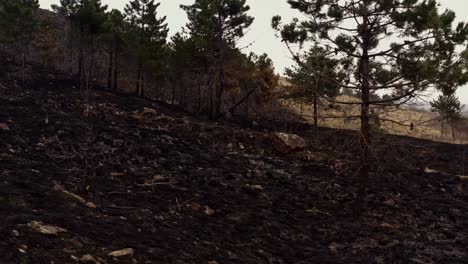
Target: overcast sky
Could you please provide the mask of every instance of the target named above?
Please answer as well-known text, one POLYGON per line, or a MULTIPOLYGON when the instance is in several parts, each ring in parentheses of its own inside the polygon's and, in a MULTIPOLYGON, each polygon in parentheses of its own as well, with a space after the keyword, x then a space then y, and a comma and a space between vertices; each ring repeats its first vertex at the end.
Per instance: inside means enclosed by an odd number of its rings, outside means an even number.
MULTIPOLYGON (((279 39, 276 38, 270 25, 271 19, 274 15, 281 15, 285 21, 293 17, 298 16, 298 14, 289 8, 286 0, 246 0, 251 7, 250 15, 255 17, 254 23, 240 46, 246 47, 245 52, 252 51, 259 53, 267 53, 274 61, 278 72, 282 74, 284 67, 289 67, 292 63, 291 56, 279 39)), ((161 3, 159 13, 166 16, 171 31, 170 34, 173 34, 180 30, 185 24, 187 19, 184 11, 179 8, 179 4, 191 4, 195 0, 159 0, 161 3)), ((444 9, 447 8, 454 10, 457 15, 457 19, 463 21, 468 21, 468 0, 440 0, 444 9)), ((103 3, 107 4, 110 8, 114 8, 122 10, 128 0, 102 0, 103 3)), ((464 104, 468 104, 468 86, 459 89, 459 96, 464 104)), ((59 0, 39 0, 42 8, 50 8, 50 5, 59 2, 59 0)))

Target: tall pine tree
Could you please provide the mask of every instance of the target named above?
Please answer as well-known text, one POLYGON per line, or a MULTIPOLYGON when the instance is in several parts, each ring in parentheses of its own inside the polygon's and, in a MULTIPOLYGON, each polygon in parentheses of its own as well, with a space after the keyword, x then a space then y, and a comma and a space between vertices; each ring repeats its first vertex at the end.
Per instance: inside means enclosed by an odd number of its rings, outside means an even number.
POLYGON ((217 78, 218 82, 217 89, 210 88, 210 95, 209 112, 210 118, 214 118, 220 115, 225 86, 225 60, 230 49, 236 49, 237 43, 244 35, 246 30, 253 22, 254 18, 246 14, 250 9, 245 0, 196 0, 194 4, 190 5, 181 5, 181 8, 187 12, 189 21, 187 27, 199 50, 205 54, 205 71, 208 75, 210 65, 216 65, 217 78))
POLYGON ((340 85, 329 79, 338 80, 340 84, 347 76, 346 68, 341 65, 340 61, 329 57, 329 53, 321 47, 313 46, 310 50, 303 55, 302 63, 298 63, 292 68, 286 68, 285 73, 289 80, 298 90, 295 95, 309 101, 312 99, 313 109, 314 127, 318 127, 318 115, 319 95, 324 95, 329 98, 335 98, 340 92, 340 85), (331 78, 322 78, 321 75, 325 75, 331 78))
MULTIPOLYGON (((364 204, 369 174, 371 168, 370 155, 371 133, 370 111, 371 105, 383 105, 393 103, 401 104, 425 90, 434 87, 444 90, 452 90, 461 84, 466 83, 465 57, 458 51, 466 49, 468 26, 461 22, 454 28, 455 13, 451 11, 439 12, 439 3, 435 0, 358 0, 352 1, 330 0, 288 0, 289 5, 303 14, 306 19, 302 21, 295 19, 289 24, 283 25, 279 16, 273 18, 271 26, 280 31, 283 40, 292 51, 291 43, 303 43, 307 41, 335 52, 329 55, 338 60, 351 60, 353 74, 351 80, 344 82, 316 71, 322 77, 334 82, 341 87, 358 91, 362 98, 357 104, 361 107, 360 115, 361 119, 360 142, 361 149, 359 190, 356 209, 361 209, 364 204), (391 97, 384 100, 371 100, 371 92, 380 91, 393 91, 391 97)), ((293 51, 295 60, 300 61, 300 56, 293 51)))
POLYGON ((161 3, 155 3, 154 0, 133 0, 128 3, 125 8, 126 19, 129 25, 129 43, 134 51, 137 58, 136 93, 140 96, 145 96, 144 87, 143 68, 145 63, 156 56, 159 51, 160 53, 165 43, 168 33, 168 28, 166 22, 166 17, 159 18, 158 15, 157 10, 161 3))
POLYGON ((117 82, 118 78, 119 54, 125 42, 125 36, 126 26, 125 17, 119 10, 113 9, 107 15, 105 39, 108 47, 109 58, 108 77, 107 83, 108 89, 117 90, 118 88, 118 84, 117 82))

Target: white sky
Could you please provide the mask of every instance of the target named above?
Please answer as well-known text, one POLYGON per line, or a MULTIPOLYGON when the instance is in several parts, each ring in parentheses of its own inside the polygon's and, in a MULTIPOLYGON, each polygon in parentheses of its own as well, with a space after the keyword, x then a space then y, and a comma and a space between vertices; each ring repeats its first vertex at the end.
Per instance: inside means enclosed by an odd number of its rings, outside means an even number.
MULTIPOLYGON (((246 0, 251 8, 250 15, 254 16, 255 20, 248 33, 240 46, 246 47, 245 51, 252 51, 256 53, 267 53, 274 61, 278 72, 282 73, 284 68, 289 67, 293 62, 288 51, 280 40, 276 38, 270 25, 271 19, 274 15, 281 15, 285 21, 299 15, 293 10, 291 10, 286 0, 246 0)), ((184 11, 179 8, 179 4, 190 4, 194 2, 193 0, 158 0, 162 3, 159 12, 161 16, 165 15, 170 28, 170 34, 176 33, 181 27, 185 25, 187 19, 184 11)), ((442 8, 448 8, 456 12, 458 20, 464 21, 468 21, 468 0, 439 0, 442 4, 442 8)), ((107 4, 110 8, 114 8, 122 10, 128 0, 102 0, 103 3, 107 4)), ((459 89, 458 93, 461 100, 464 104, 468 104, 468 85, 459 89)), ((59 0, 40 0, 41 8, 50 8, 50 5, 59 2, 59 0)))

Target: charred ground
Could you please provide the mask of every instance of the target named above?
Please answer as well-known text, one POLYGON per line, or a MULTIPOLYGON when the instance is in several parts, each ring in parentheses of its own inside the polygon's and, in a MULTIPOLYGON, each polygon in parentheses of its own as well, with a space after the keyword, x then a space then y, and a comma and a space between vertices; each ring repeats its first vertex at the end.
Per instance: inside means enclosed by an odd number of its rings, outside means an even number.
POLYGON ((307 152, 286 156, 274 153, 269 136, 276 129, 272 122, 258 120, 256 128, 241 128, 231 123, 211 122, 186 115, 163 104, 96 90, 87 118, 83 98, 71 83, 47 80, 31 82, 26 89, 20 88, 3 72, 0 93, 0 121, 9 127, 0 132, 0 218, 0 247, 1 263, 76 263, 83 255, 90 254, 100 263, 113 263, 107 253, 125 248, 133 248, 135 253, 130 263, 430 263, 468 263, 468 195, 463 177, 463 153, 468 147, 386 135, 377 135, 373 140, 374 165, 367 210, 356 219, 352 211, 357 154, 355 132, 326 129, 294 131, 309 142, 307 152), (30 224, 33 220, 67 230, 57 235, 45 235, 32 229, 30 224), (96 206, 88 206, 63 191, 77 195, 96 206))

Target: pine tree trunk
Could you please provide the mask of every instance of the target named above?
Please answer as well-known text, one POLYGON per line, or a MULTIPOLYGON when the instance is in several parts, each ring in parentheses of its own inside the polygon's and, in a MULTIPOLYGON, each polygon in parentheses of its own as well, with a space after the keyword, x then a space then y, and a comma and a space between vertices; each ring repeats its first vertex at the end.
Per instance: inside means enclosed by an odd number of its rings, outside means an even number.
POLYGON ((114 65, 113 72, 114 70, 113 76, 114 80, 113 81, 113 90, 116 91, 118 90, 118 73, 119 75, 118 66, 119 68, 118 57, 119 53, 118 50, 116 50, 114 56, 114 65))
POLYGON ((318 97, 317 93, 314 93, 313 96, 313 113, 314 123, 314 127, 318 127, 318 97))
POLYGON ((84 58, 83 43, 84 29, 81 27, 80 29, 79 42, 78 69, 78 74, 80 77, 80 89, 82 89, 82 85, 81 83, 83 80, 84 69, 83 68, 83 62, 84 58))
POLYGON ((222 103, 222 99, 224 94, 224 66, 221 64, 224 62, 221 62, 219 76, 219 83, 218 92, 216 100, 216 106, 214 115, 215 117, 218 116, 221 112, 222 103))
POLYGON ((140 62, 138 62, 137 71, 136 88, 137 95, 141 97, 143 93, 141 84, 142 72, 142 63, 140 62))
MULTIPOLYGON (((176 85, 174 84, 172 84, 172 93, 171 104, 173 105, 175 104, 176 92, 176 85)), ((180 79, 179 81, 179 87, 180 85, 180 79)))
POLYGON ((201 91, 201 85, 199 82, 198 87, 198 109, 197 113, 200 113, 201 111, 201 103, 202 99, 201 96, 202 98, 201 91))
POLYGON ((441 141, 443 139, 444 131, 444 123, 445 122, 441 121, 441 141))
POLYGON ((452 140, 454 144, 456 140, 455 133, 455 124, 451 124, 452 139, 452 140))
MULTIPOLYGON (((142 71, 141 75, 141 79, 140 83, 141 87, 141 97, 145 97, 146 93, 145 95, 145 87, 146 87, 145 85, 146 77, 144 72, 142 71)), ((156 86, 158 85, 156 81, 156 86)))
POLYGON ((181 84, 182 96, 181 101, 184 108, 185 109, 189 108, 187 107, 186 94, 187 93, 186 88, 184 81, 184 79, 181 79, 181 84))
POLYGON ((85 90, 86 83, 86 78, 85 65, 84 66, 85 61, 84 57, 82 53, 82 49, 80 46, 80 52, 81 54, 79 56, 79 86, 80 92, 86 91, 85 90))
POLYGON ((214 119, 214 99, 213 90, 213 86, 210 85, 209 90, 210 90, 209 95, 209 118, 210 120, 214 119))
POLYGON ((113 78, 113 71, 114 65, 113 67, 114 59, 114 53, 113 49, 112 49, 109 54, 109 59, 108 72, 108 76, 107 85, 109 90, 111 90, 113 86, 112 84, 113 78))
POLYGON ((370 170, 370 162, 369 158, 370 154, 370 137, 371 133, 370 120, 370 84, 369 49, 370 43, 368 17, 364 14, 362 28, 363 50, 360 65, 360 79, 362 84, 361 99, 361 135, 360 140, 361 154, 360 159, 359 182, 355 211, 357 214, 361 213, 365 206, 365 202, 370 170))
POLYGON ((24 89, 25 85, 25 81, 26 67, 26 56, 25 47, 22 53, 22 86, 24 89))

